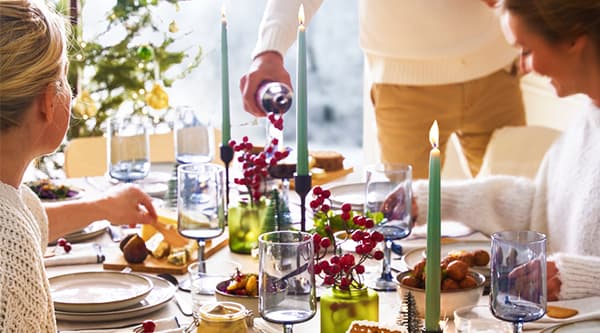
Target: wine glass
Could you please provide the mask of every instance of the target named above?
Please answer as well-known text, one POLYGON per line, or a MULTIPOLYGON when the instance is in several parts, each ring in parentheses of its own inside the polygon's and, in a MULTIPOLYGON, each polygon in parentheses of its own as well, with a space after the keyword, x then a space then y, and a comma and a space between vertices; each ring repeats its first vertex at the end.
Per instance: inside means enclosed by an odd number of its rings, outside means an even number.
MULTIPOLYGON (((224 232, 225 218, 225 168, 219 165, 207 163, 182 164, 178 168, 178 193, 177 198, 178 220, 178 232, 186 238, 196 239, 198 243, 198 262, 202 263, 198 267, 198 273, 206 273, 204 253, 206 240, 220 236, 224 232)), ((210 288, 201 292, 208 294, 214 293, 214 288, 210 288)))
POLYGON ((367 166, 365 212, 375 215, 379 215, 382 219, 380 223, 375 226, 375 229, 384 235, 384 256, 381 275, 374 281, 367 281, 368 286, 378 291, 391 291, 396 290, 397 284, 391 274, 391 250, 393 240, 403 239, 410 234, 412 226, 411 216, 412 194, 412 168, 409 164, 391 163, 386 163, 367 166))
POLYGON ((490 307, 494 316, 502 320, 512 322, 515 333, 522 332, 523 323, 537 320, 544 316, 546 309, 547 292, 546 287, 546 238, 544 234, 533 231, 505 231, 492 234, 491 259, 491 282, 490 307))
POLYGON ((131 182, 145 178, 149 174, 150 168, 149 138, 147 126, 147 118, 140 116, 133 116, 129 117, 113 117, 109 119, 107 143, 107 154, 108 174, 113 178, 123 182, 131 182))
POLYGON ((310 320, 316 313, 316 298, 314 268, 314 249, 311 235, 305 232, 291 231, 275 231, 259 235, 259 310, 263 319, 273 323, 283 324, 284 332, 291 333, 293 324, 310 320))
POLYGON ((207 115, 202 115, 196 110, 190 106, 181 106, 176 108, 176 115, 174 123, 175 155, 176 161, 182 164, 195 163, 203 163, 210 162, 214 156, 214 140, 213 129, 207 115))

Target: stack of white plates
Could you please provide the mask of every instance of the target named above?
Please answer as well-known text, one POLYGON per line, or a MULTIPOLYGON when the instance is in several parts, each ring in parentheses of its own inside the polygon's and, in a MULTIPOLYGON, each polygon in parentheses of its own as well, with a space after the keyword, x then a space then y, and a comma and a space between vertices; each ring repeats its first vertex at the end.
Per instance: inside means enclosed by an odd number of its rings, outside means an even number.
POLYGON ((96 272, 81 272, 57 276, 50 278, 50 289, 54 303, 57 320, 88 322, 104 321, 125 319, 144 315, 157 310, 166 304, 174 295, 176 288, 165 280, 157 277, 121 272, 100 271, 96 272))

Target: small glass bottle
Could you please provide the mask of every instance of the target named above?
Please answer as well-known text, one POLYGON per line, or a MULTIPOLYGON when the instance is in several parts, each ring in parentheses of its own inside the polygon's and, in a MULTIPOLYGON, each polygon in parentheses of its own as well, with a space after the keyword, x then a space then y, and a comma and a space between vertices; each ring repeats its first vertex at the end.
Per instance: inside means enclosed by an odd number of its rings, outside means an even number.
POLYGON ((291 89, 289 86, 281 82, 266 81, 261 84, 258 90, 256 96, 257 103, 265 113, 274 113, 281 114, 286 112, 291 107, 293 96, 291 89))
POLYGON ((237 303, 229 302, 216 302, 203 305, 198 312, 199 319, 197 329, 197 333, 221 333, 225 332, 236 333, 246 333, 249 327, 248 322, 252 317, 250 312, 243 306, 237 303))

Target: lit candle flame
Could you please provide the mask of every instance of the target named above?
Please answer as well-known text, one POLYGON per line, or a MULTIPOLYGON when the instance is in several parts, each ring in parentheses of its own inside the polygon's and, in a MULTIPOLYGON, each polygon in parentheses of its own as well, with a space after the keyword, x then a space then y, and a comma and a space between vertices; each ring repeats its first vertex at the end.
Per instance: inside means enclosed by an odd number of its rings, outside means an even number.
POLYGON ((305 17, 303 4, 301 4, 299 8, 298 17, 299 25, 303 26, 304 25, 305 17))
POLYGON ((436 148, 438 147, 439 135, 439 130, 437 120, 435 120, 430 130, 429 135, 429 139, 432 146, 432 147, 436 148))
POLYGON ((221 10, 221 18, 222 22, 226 22, 226 11, 225 6, 223 3, 221 10))

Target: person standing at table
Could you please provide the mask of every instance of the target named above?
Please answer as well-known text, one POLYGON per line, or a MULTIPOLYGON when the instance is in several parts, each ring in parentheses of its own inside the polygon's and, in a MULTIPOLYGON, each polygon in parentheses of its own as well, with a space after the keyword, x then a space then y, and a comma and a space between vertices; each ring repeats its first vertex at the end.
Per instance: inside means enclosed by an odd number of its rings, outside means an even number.
MULTIPOLYGON (((509 41, 521 49, 520 64, 524 72, 534 72, 550 78, 557 95, 563 97, 580 93, 590 98, 589 107, 577 113, 567 128, 548 150, 534 180, 510 176, 492 176, 479 179, 442 183, 441 219, 460 221, 487 234, 505 230, 534 230, 547 235, 549 257, 547 273, 548 300, 581 298, 600 295, 600 245, 600 203, 598 199, 600 191, 600 60, 600 0, 565 1, 561 0, 504 0, 499 2, 503 12, 502 19, 509 41)), ((414 181, 413 188, 416 199, 417 223, 424 223, 423 217, 427 216, 428 181, 414 181)))
POLYGON ((43 0, 0 0, 0 245, 0 332, 56 332, 54 310, 43 260, 43 254, 49 239, 54 239, 63 234, 82 228, 94 220, 107 219, 117 224, 148 223, 156 219, 156 213, 151 202, 151 198, 133 186, 121 187, 95 200, 79 200, 66 203, 57 203, 44 208, 41 202, 29 188, 21 183, 26 168, 34 158, 53 152, 64 138, 70 119, 71 90, 66 78, 68 65, 67 54, 66 20, 47 7, 43 0))
MULTIPOLYGON (((472 175, 476 176, 479 171, 484 153, 492 133, 497 127, 525 125, 524 107, 515 62, 518 53, 503 38, 496 13, 486 5, 486 1, 464 0, 447 1, 393 0, 359 0, 360 30, 360 44, 370 71, 371 95, 376 120, 381 157, 384 162, 401 162, 413 164, 413 178, 427 178, 429 142, 422 138, 422 133, 427 133, 434 119, 440 124, 440 147, 443 152, 449 137, 453 132, 457 134, 472 175)), ((303 2, 308 21, 320 7, 322 0, 290 0, 284 1, 268 0, 261 24, 250 70, 239 80, 246 111, 256 116, 265 116, 256 103, 255 95, 260 84, 265 81, 281 81, 291 86, 290 77, 284 67, 283 56, 295 40, 299 5, 303 2)))

